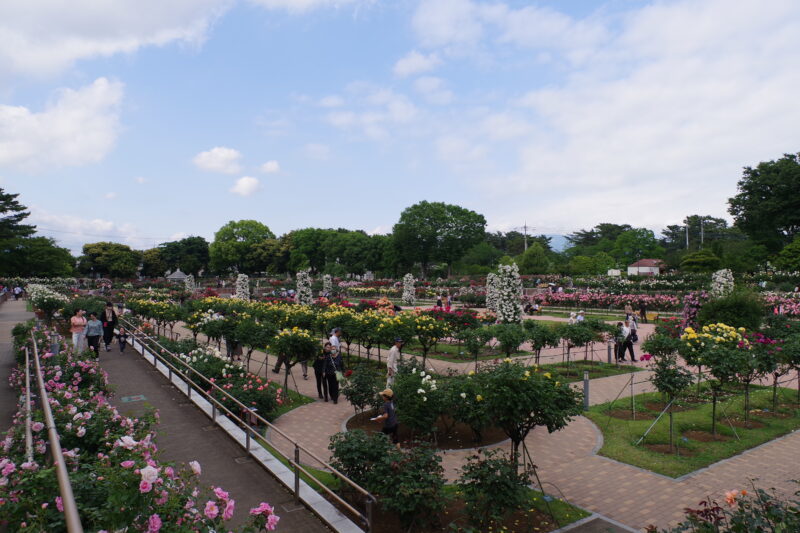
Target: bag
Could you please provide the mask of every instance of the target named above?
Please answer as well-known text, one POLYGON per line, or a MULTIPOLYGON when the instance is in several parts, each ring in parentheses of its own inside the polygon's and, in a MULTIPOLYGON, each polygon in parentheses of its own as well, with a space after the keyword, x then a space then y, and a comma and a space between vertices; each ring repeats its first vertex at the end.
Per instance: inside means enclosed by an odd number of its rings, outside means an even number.
POLYGON ((634 343, 638 342, 638 336, 635 330, 631 334, 631 341, 634 343))
POLYGON ((338 370, 335 373, 336 378, 337 382, 339 382, 343 381, 344 377, 342 372, 338 370))

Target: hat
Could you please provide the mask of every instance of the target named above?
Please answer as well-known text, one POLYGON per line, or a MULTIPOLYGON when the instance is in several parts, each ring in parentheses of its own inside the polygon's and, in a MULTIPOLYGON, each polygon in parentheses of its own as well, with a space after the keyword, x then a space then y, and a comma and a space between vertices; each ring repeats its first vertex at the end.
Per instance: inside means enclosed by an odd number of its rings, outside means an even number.
POLYGON ((395 343, 401 342, 400 343, 404 342, 402 338, 400 337, 396 337, 394 340, 395 343))
POLYGON ((392 398, 393 396, 393 392, 392 390, 387 388, 380 393, 381 396, 385 396, 389 398, 392 398))

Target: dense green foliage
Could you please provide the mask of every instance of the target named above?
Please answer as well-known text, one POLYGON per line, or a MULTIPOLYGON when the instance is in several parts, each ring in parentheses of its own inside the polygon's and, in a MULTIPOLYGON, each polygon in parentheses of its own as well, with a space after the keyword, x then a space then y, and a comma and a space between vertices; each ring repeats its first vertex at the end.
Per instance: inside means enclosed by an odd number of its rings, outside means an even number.
POLYGON ((760 326, 764 316, 764 306, 759 296, 751 291, 743 290, 736 290, 725 296, 711 300, 705 303, 698 314, 697 320, 701 326, 716 323, 723 323, 735 327, 743 327, 749 330, 757 330, 760 326))

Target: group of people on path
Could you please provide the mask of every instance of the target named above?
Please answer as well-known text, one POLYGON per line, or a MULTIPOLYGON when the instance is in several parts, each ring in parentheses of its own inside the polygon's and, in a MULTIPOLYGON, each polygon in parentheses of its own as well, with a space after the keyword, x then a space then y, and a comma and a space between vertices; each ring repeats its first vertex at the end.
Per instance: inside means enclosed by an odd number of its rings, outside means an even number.
MULTIPOLYGON (((625 308, 626 320, 616 323, 619 330, 617 339, 616 361, 626 361, 625 355, 626 351, 630 354, 630 359, 633 363, 638 361, 635 356, 633 345, 638 341, 638 330, 637 317, 630 304, 626 304, 625 308)), ((646 311, 640 310, 644 315, 646 318, 646 311)))
POLYGON ((87 318, 85 309, 77 309, 70 320, 70 331, 72 335, 72 341, 75 352, 79 353, 88 348, 95 353, 95 357, 99 357, 100 338, 102 338, 107 352, 111 350, 111 344, 116 336, 119 343, 120 351, 124 352, 128 339, 128 335, 123 328, 119 327, 119 333, 115 332, 118 324, 118 316, 111 302, 107 302, 99 318, 95 312, 90 312, 87 318))

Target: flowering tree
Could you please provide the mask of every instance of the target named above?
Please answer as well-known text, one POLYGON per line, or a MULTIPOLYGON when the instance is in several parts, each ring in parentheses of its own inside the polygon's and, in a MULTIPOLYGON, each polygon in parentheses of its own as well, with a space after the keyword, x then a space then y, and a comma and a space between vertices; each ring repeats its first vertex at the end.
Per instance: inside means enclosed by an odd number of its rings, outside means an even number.
POLYGON ((235 285, 235 293, 234 297, 241 300, 250 301, 249 281, 249 277, 245 274, 238 274, 235 285))
POLYGON ((311 305, 313 302, 313 294, 311 288, 311 282, 310 269, 298 271, 296 275, 297 291, 297 302, 302 305, 311 305))
POLYGON ((322 278, 323 289, 323 296, 327 296, 331 294, 332 290, 332 276, 329 274, 324 274, 322 278))
POLYGON ((710 293, 712 297, 716 298, 724 296, 733 291, 734 285, 734 278, 731 269, 722 269, 713 273, 712 278, 712 283, 710 293))
POLYGON ((402 300, 404 304, 409 306, 413 306, 415 302, 415 278, 411 273, 407 273, 403 278, 403 287, 402 300))
POLYGON ((501 265, 496 279, 497 293, 497 298, 496 309, 498 322, 503 323, 517 323, 521 322, 522 316, 522 307, 520 301, 522 294, 522 283, 519 274, 518 266, 514 263, 511 265, 501 265))
POLYGON ((498 295, 498 276, 493 273, 488 273, 486 280, 486 308, 492 311, 497 311, 498 295))

